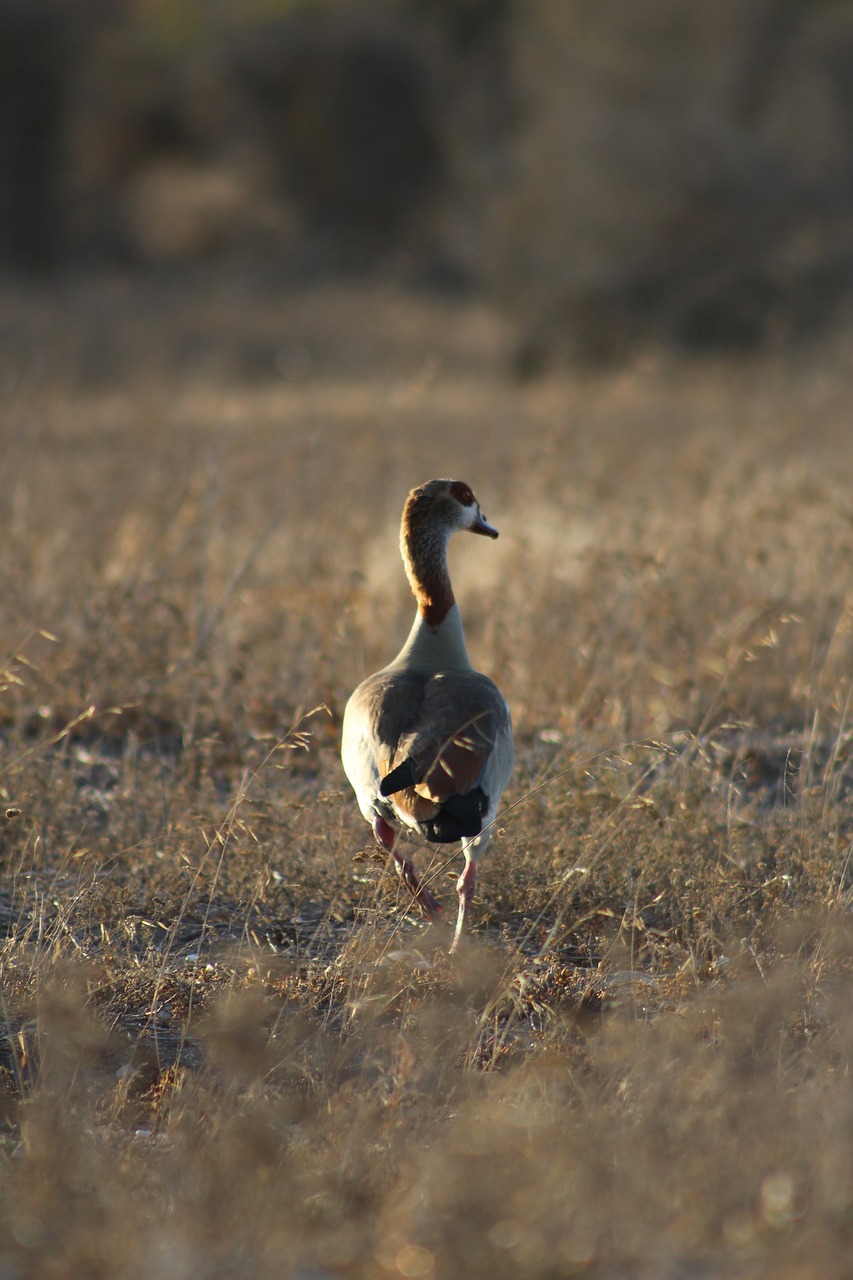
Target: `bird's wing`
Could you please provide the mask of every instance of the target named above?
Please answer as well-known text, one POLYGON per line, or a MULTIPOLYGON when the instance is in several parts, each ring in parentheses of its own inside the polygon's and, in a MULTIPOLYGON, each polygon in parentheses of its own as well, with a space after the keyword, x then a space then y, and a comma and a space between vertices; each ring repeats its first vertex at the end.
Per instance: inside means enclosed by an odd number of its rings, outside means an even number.
POLYGON ((361 683, 348 700, 343 720, 341 753, 344 769, 357 797, 362 813, 371 822, 377 801, 381 803, 380 782, 390 770, 400 738, 416 720, 424 698, 425 677, 404 671, 378 672, 361 683))
POLYGON ((510 716, 502 695, 487 677, 472 671, 450 671, 429 675, 415 672, 387 671, 371 677, 358 687, 347 705, 343 728, 342 757, 345 770, 367 818, 379 803, 391 803, 403 822, 423 823, 435 817, 446 802, 481 787, 495 806, 512 772, 513 756, 510 716))
MULTIPOLYGON (((509 714, 502 696, 490 680, 476 672, 453 671, 435 674, 425 683, 423 702, 414 725, 400 736, 392 761, 392 770, 420 796, 440 805, 453 795, 465 795, 482 784, 497 745, 509 727, 509 714)), ((389 790, 387 777, 383 790, 389 790)))

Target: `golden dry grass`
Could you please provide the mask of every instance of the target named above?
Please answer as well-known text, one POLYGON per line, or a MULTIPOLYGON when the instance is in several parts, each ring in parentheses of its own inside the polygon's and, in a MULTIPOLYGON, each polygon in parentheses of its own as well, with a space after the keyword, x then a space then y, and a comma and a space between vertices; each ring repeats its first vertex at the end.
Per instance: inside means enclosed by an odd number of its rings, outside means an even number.
MULTIPOLYGON (((853 1239, 853 1135, 851 974, 851 484, 849 367, 842 343, 793 361, 682 365, 650 354, 622 373, 515 384, 506 377, 509 330, 486 309, 374 289, 330 290, 279 302, 201 289, 187 301, 103 283, 54 298, 3 297, 3 396, 0 751, 3 1046, 0 1259, 8 1276, 199 1277, 846 1276, 853 1239), (501 541, 456 540, 451 563, 473 656, 503 687, 515 715, 519 762, 482 874, 469 946, 451 962, 443 935, 411 914, 349 795, 337 755, 340 714, 351 687, 395 652, 412 612, 395 545, 400 507, 408 487, 436 474, 471 482, 501 541)), ((419 849, 451 911, 456 863, 419 849)))

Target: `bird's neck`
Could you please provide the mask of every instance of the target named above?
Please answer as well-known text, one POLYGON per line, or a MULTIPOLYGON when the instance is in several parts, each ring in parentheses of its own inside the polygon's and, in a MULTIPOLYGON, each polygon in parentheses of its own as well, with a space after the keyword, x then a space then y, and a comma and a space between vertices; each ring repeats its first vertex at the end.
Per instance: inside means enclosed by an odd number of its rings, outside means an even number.
POLYGON ((460 613, 455 602, 447 564, 447 546, 452 530, 426 518, 415 503, 410 502, 405 510, 401 527, 400 546, 406 574, 417 602, 417 612, 409 635, 400 653, 391 665, 426 671, 438 671, 452 668, 472 670, 466 646, 460 613))
POLYGON ((447 564, 447 546, 450 530, 423 524, 407 511, 402 525, 400 542, 403 561, 408 580, 417 601, 419 617, 431 628, 440 628, 455 602, 447 564))
POLYGON ((441 622, 436 625, 430 623, 419 606, 409 635, 401 651, 390 665, 393 668, 405 668, 427 672, 436 672, 448 669, 472 670, 466 646, 460 613, 457 605, 453 601, 441 622))

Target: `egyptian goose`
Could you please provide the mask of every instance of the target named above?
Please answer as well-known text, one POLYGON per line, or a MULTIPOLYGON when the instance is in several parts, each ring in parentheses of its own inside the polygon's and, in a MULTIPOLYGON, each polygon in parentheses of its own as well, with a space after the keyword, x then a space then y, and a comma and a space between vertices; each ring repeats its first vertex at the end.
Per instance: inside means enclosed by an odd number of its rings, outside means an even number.
POLYGON ((494 682, 474 670, 467 652, 459 609, 455 602, 447 566, 447 542, 458 529, 497 538, 499 532, 485 520, 471 487, 461 482, 438 478, 412 490, 403 509, 400 542, 405 571, 417 601, 417 614, 407 640, 393 662, 360 684, 347 703, 343 721, 342 762, 362 813, 393 858, 403 882, 430 919, 440 916, 440 904, 420 879, 412 861, 399 851, 401 828, 408 828, 434 844, 461 841, 465 864, 457 883, 459 906, 451 952, 459 945, 476 882, 478 862, 487 848, 499 801, 515 765, 510 712, 494 682))

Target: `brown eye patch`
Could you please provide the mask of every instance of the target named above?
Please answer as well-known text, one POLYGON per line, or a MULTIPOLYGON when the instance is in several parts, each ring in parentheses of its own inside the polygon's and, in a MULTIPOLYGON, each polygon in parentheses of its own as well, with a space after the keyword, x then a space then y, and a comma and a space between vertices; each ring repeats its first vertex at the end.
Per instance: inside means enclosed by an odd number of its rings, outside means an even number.
POLYGON ((450 487, 450 492, 453 497, 464 506, 470 506, 476 502, 475 496, 469 486, 460 481, 453 481, 450 487))

